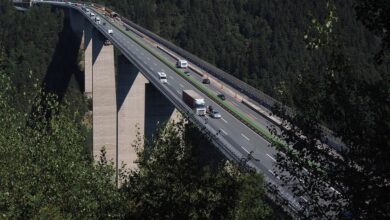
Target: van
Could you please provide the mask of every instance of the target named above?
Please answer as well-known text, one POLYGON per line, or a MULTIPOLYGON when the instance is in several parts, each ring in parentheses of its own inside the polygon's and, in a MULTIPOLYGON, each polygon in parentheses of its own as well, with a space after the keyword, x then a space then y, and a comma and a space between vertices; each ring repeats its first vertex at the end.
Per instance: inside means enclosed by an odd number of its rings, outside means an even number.
POLYGON ((161 83, 167 83, 167 77, 166 73, 162 72, 158 72, 159 78, 161 83))
POLYGON ((177 67, 180 68, 187 68, 188 66, 188 62, 185 60, 179 59, 176 64, 177 67))

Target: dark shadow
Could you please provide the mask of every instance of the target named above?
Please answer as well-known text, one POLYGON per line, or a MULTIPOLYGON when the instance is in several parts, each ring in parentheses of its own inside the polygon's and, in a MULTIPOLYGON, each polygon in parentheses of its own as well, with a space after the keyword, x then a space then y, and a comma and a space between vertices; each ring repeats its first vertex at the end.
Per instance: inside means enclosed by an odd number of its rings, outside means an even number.
POLYGON ((116 80, 116 86, 117 108, 118 112, 121 108, 126 97, 136 78, 139 71, 138 69, 127 60, 127 58, 122 55, 118 55, 118 62, 116 80))
POLYGON ((48 67, 46 74, 43 80, 43 88, 45 92, 49 92, 58 95, 59 101, 61 102, 69 86, 72 76, 74 76, 76 80, 79 87, 80 92, 84 91, 84 79, 83 72, 79 70, 78 63, 78 58, 81 41, 82 36, 73 32, 71 27, 69 18, 67 17, 64 21, 63 31, 59 35, 59 40, 56 46, 55 52, 53 56, 52 60, 48 67))
POLYGON ((92 65, 94 65, 101 51, 103 46, 104 46, 103 42, 105 37, 98 31, 93 31, 92 36, 93 36, 92 47, 92 65))
POLYGON ((151 140, 153 134, 158 127, 158 125, 167 122, 175 109, 173 105, 165 96, 161 94, 153 84, 147 83, 145 90, 145 124, 144 133, 146 140, 151 140))

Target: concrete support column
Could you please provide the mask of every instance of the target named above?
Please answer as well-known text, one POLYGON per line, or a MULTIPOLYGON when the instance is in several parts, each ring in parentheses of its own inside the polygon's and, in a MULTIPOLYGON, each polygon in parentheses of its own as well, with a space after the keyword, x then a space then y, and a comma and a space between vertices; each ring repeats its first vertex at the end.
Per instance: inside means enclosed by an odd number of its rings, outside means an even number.
POLYGON ((83 36, 84 46, 84 95, 89 98, 92 98, 92 76, 93 72, 92 63, 93 58, 92 55, 92 43, 93 27, 88 23, 86 23, 84 30, 83 36))
POLYGON ((103 45, 103 41, 99 35, 99 33, 93 34, 93 47, 92 51, 93 63, 93 89, 92 87, 93 95, 93 154, 95 159, 99 159, 100 151, 103 146, 106 148, 106 158, 109 160, 113 160, 116 165, 117 159, 117 114, 116 93, 115 76, 114 53, 113 45, 105 46, 103 45))
POLYGON ((126 168, 133 169, 137 166, 133 163, 137 158, 136 152, 132 145, 134 144, 137 138, 137 131, 142 136, 144 135, 145 123, 145 90, 148 80, 141 74, 137 68, 133 65, 121 54, 118 58, 117 87, 118 122, 118 157, 119 167, 122 163, 126 164, 126 168))

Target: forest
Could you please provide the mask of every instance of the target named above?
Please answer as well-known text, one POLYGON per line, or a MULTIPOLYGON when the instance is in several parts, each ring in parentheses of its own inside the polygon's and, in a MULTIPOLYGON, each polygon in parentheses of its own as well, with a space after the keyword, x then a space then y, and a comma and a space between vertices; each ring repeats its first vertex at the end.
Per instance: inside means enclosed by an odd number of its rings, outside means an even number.
MULTIPOLYGON (((296 154, 279 154, 277 160, 279 169, 294 175, 281 177, 287 184, 292 180, 300 180, 294 191, 298 196, 305 196, 308 200, 303 214, 308 218, 331 219, 326 213, 337 213, 338 219, 385 219, 390 217, 390 74, 389 70, 390 62, 390 5, 387 0, 319 0, 264 0, 143 0, 95 0, 132 20, 279 100, 283 103, 294 108, 294 114, 287 114, 282 106, 275 106, 275 111, 292 129, 276 135, 292 146, 296 154), (348 148, 338 153, 341 157, 334 157, 327 146, 318 141, 325 139, 321 128, 325 124, 348 148), (341 193, 329 193, 329 184, 341 193), (327 198, 332 204, 323 204, 319 198, 327 198), (296 136, 301 132, 305 134, 305 139, 296 136), (302 168, 309 170, 310 174, 302 172, 302 168), (308 160, 315 166, 306 166, 308 160)), ((217 164, 203 161, 197 147, 209 144, 206 140, 193 140, 190 134, 196 134, 196 129, 173 125, 167 129, 169 140, 155 141, 149 154, 139 151, 139 171, 123 174, 124 186, 118 190, 112 183, 112 166, 104 158, 95 166, 86 152, 89 128, 80 122, 88 107, 82 95, 79 40, 70 33, 63 12, 45 7, 33 8, 25 13, 16 12, 7 0, 0 0, 0 139, 1 164, 0 175, 0 214, 6 218, 53 218, 66 219, 81 218, 104 219, 108 218, 165 219, 188 216, 192 219, 257 219, 280 218, 267 202, 261 176, 241 169, 221 158, 217 164), (172 178, 172 174, 183 174, 189 181, 172 178), (178 134, 173 127, 191 131, 178 134), (56 85, 56 80, 68 83, 56 85)))
POLYGON ((0 219, 166 219, 179 218, 202 219, 260 219, 275 218, 279 213, 273 213, 272 204, 266 196, 262 176, 242 168, 234 163, 228 162, 206 137, 202 138, 197 128, 190 124, 167 124, 165 129, 156 130, 156 138, 146 145, 142 142, 133 143, 138 155, 138 170, 121 170, 120 180, 121 186, 117 187, 113 162, 106 159, 102 149, 100 161, 94 162, 88 147, 91 129, 83 120, 86 112, 90 110, 87 101, 83 96, 82 66, 79 61, 82 57, 81 38, 72 32, 64 10, 47 7, 34 7, 26 12, 16 11, 8 0, 0 0, 0 174, 0 219), (144 146, 149 152, 143 152, 144 146))

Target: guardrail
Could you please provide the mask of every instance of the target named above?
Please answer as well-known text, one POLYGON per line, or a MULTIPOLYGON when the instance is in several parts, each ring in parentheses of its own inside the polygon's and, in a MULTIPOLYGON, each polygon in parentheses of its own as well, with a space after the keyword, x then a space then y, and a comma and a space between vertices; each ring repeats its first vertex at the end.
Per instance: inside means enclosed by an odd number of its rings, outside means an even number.
POLYGON ((213 75, 215 77, 225 82, 225 83, 241 92, 250 98, 258 102, 262 105, 271 110, 272 107, 276 104, 281 104, 281 103, 263 92, 255 88, 231 75, 198 57, 179 47, 148 30, 121 16, 121 20, 128 25, 152 39, 168 48, 199 67, 213 75))

